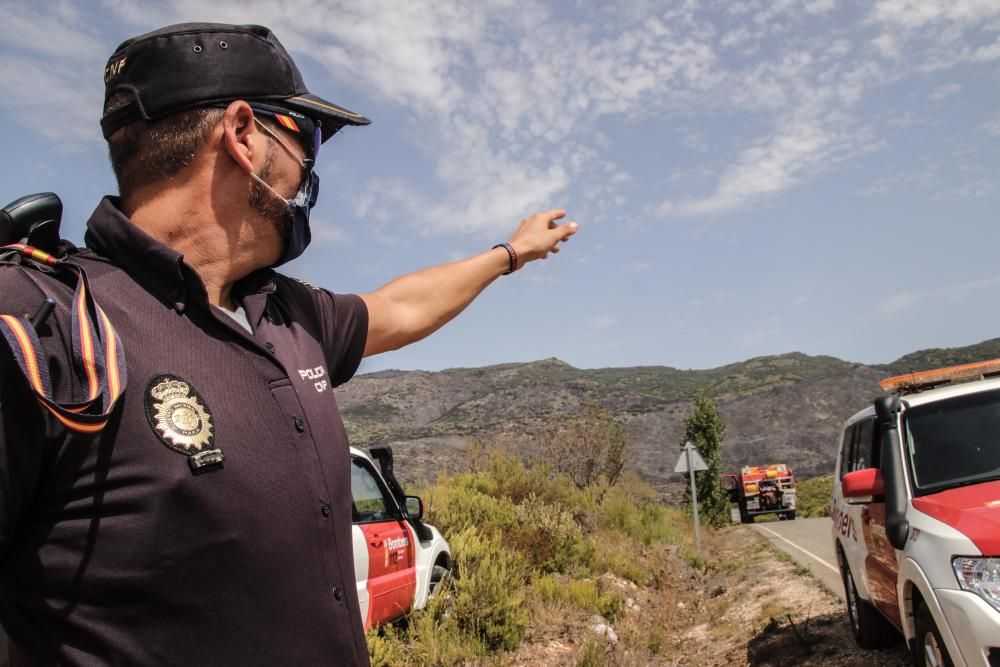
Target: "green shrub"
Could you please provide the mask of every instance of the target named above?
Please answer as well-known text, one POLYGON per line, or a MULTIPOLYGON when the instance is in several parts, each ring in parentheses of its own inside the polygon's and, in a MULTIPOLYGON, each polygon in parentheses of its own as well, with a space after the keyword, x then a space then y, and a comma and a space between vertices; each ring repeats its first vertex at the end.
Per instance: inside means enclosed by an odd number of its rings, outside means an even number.
POLYGON ((610 493, 603 499, 599 511, 607 526, 627 536, 638 540, 648 546, 657 541, 668 541, 676 543, 680 540, 679 533, 674 524, 683 520, 678 512, 669 512, 663 505, 640 501, 624 493, 610 493))
POLYGON ((659 655, 664 652, 668 645, 668 637, 666 631, 662 628, 658 626, 651 627, 646 637, 646 644, 647 648, 652 655, 659 655))
POLYGON ((577 662, 577 667, 606 667, 612 663, 610 657, 607 643, 598 637, 590 636, 586 641, 580 652, 577 662))
POLYGON ((593 572, 610 572, 640 586, 643 586, 650 582, 651 572, 641 559, 635 558, 635 552, 623 549, 619 543, 608 541, 613 540, 618 536, 609 535, 602 540, 599 536, 597 550, 592 568, 593 572))
POLYGON ((455 560, 455 584, 451 599, 451 612, 463 632, 477 638, 489 650, 513 650, 519 645, 527 625, 527 613, 524 603, 524 588, 527 577, 527 569, 523 560, 519 555, 502 546, 499 534, 482 532, 473 526, 450 538, 455 560))
POLYGON ((392 626, 386 626, 376 631, 371 631, 365 636, 372 667, 394 667, 405 663, 406 652, 404 643, 398 634, 392 626))
POLYGON ((830 515, 831 505, 831 498, 833 487, 833 475, 826 475, 797 481, 796 487, 797 493, 797 515, 801 517, 824 517, 830 515))
POLYGON ((413 614, 410 619, 408 630, 410 642, 406 649, 407 662, 414 665, 455 665, 464 664, 487 655, 486 647, 476 638, 463 633, 454 615, 450 613, 446 615, 440 610, 429 609, 424 613, 413 614))
POLYGON ((427 521, 435 526, 445 535, 460 532, 472 526, 489 527, 505 531, 517 525, 517 515, 514 504, 508 498, 500 498, 489 495, 478 487, 476 476, 462 475, 455 475, 440 482, 426 495, 429 507, 427 521))
POLYGON ((447 596, 439 596, 432 600, 424 611, 413 614, 400 626, 387 625, 369 632, 366 638, 372 667, 396 667, 402 665, 456 665, 468 663, 486 655, 486 649, 477 638, 464 634, 450 611, 450 602, 447 596))
POLYGON ((544 573, 553 572, 568 572, 585 570, 593 561, 594 549, 592 543, 585 538, 582 530, 571 513, 557 506, 546 503, 531 495, 515 508, 519 525, 508 535, 509 543, 521 551, 532 567, 544 573))
POLYGON ((620 594, 612 591, 603 594, 592 580, 571 580, 564 589, 566 598, 575 605, 585 610, 598 614, 612 623, 620 617, 624 607, 624 600, 620 594))
POLYGON ((534 580, 534 589, 536 597, 544 604, 548 606, 556 606, 561 603, 564 598, 561 592, 563 588, 552 574, 546 574, 534 580))

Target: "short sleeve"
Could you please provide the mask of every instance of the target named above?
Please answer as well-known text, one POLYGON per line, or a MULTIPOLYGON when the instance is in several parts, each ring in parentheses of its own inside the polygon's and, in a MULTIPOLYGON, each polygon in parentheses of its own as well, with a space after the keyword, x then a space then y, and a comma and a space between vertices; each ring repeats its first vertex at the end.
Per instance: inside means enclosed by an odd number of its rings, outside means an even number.
POLYGON ((334 387, 341 385, 351 379, 359 367, 366 344, 368 331, 368 313, 366 303, 357 295, 337 295, 325 290, 319 290, 318 294, 322 295, 321 304, 321 316, 323 321, 324 345, 334 387))

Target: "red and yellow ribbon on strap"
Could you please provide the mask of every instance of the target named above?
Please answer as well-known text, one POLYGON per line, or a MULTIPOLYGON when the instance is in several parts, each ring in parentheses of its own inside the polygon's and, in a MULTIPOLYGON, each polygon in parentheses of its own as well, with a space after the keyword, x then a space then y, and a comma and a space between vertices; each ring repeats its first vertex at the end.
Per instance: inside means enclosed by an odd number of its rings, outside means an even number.
POLYGON ((54 398, 47 360, 34 326, 26 316, 0 314, 0 330, 27 382, 40 404, 71 432, 92 435, 103 430, 127 384, 127 370, 123 347, 108 317, 93 299, 84 269, 76 263, 59 259, 23 243, 1 247, 2 251, 15 251, 32 260, 75 275, 76 281, 71 317, 73 367, 87 398, 81 402, 59 403, 54 398))

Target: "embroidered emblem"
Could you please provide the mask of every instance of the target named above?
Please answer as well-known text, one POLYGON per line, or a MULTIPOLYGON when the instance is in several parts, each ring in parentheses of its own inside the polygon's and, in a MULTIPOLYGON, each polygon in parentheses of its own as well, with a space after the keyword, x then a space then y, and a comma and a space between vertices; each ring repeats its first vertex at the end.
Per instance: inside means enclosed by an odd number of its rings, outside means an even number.
POLYGON ((163 374, 155 377, 149 383, 144 397, 147 418, 154 431, 162 442, 171 449, 187 456, 189 464, 194 472, 202 472, 208 467, 221 464, 224 458, 221 450, 213 447, 215 435, 212 417, 205 401, 189 383, 174 375, 163 374))

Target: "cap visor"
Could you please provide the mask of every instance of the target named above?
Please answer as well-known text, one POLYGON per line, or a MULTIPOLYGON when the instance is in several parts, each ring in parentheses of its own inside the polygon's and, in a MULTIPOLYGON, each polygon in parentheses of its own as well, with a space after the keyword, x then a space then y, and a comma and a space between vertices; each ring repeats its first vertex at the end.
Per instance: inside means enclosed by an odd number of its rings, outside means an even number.
POLYGON ((299 111, 313 118, 317 118, 323 121, 323 141, 327 140, 336 130, 345 125, 361 126, 370 124, 371 120, 360 114, 348 110, 312 94, 306 94, 284 99, 281 104, 299 111))

